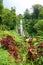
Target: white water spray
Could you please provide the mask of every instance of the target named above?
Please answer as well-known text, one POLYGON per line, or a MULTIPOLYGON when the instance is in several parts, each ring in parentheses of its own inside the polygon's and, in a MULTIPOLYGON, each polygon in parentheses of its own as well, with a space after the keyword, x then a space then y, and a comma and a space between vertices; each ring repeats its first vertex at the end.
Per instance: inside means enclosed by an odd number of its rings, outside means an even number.
POLYGON ((24 33, 23 28, 22 19, 20 21, 20 33, 23 37, 24 33))

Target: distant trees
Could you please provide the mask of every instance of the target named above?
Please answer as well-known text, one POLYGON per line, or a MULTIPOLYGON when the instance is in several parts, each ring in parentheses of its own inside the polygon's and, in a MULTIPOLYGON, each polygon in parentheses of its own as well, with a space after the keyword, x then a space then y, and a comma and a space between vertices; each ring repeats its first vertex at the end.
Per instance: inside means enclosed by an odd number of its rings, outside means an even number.
POLYGON ((6 30, 4 29, 11 30, 15 29, 16 23, 16 11, 13 7, 11 10, 4 8, 3 7, 3 0, 0 0, 0 29, 6 30))
POLYGON ((6 29, 11 30, 15 29, 16 23, 16 14, 14 10, 4 9, 3 8, 2 20, 1 25, 2 27, 0 28, 4 29, 8 28, 6 29), (3 28, 3 26, 4 26, 4 27, 3 28))
POLYGON ((29 35, 31 35, 35 33, 37 33, 37 32, 33 26, 34 26, 35 22, 34 18, 33 20, 31 14, 30 15, 29 10, 26 9, 24 13, 24 27, 25 31, 27 31, 29 35), (28 12, 27 13, 27 11, 28 11, 28 12))
POLYGON ((39 4, 37 4, 32 6, 33 10, 32 17, 34 19, 36 19, 40 18, 40 15, 42 19, 43 12, 42 14, 43 9, 43 6, 39 4))
POLYGON ((24 26, 25 30, 29 33, 27 34, 36 34, 39 30, 42 31, 43 31, 42 26, 43 28, 43 23, 42 25, 43 21, 43 6, 39 4, 34 5, 32 6, 33 12, 30 14, 28 9, 25 10, 24 15, 24 21, 25 21, 24 26))
POLYGON ((4 8, 3 4, 3 0, 0 0, 0 29, 5 30, 12 30, 16 29, 16 25, 19 31, 20 29, 20 19, 24 20, 23 21, 23 25, 24 31, 25 31, 29 34, 32 35, 33 34, 37 34, 39 30, 40 31, 43 31, 43 6, 39 4, 36 4, 32 6, 33 11, 30 15, 30 13, 28 9, 27 8, 22 16, 22 14, 16 15, 16 9, 15 8, 11 8, 11 10, 4 8))
POLYGON ((26 9, 24 13, 24 19, 30 19, 30 14, 28 9, 26 9))

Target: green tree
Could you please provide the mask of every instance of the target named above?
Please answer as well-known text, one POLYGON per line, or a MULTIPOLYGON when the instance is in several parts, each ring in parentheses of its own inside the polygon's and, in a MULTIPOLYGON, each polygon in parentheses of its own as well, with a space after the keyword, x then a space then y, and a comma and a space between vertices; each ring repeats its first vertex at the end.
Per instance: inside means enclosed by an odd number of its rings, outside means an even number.
POLYGON ((43 9, 42 5, 38 4, 36 4, 32 6, 33 10, 32 17, 32 19, 38 19, 40 17, 38 16, 42 14, 40 14, 42 9, 43 9))
POLYGON ((28 9, 26 9, 24 13, 24 19, 30 19, 30 14, 28 9))
POLYGON ((31 18, 31 15, 27 9, 26 10, 24 13, 24 28, 26 32, 27 30, 27 33, 31 35, 35 33, 37 33, 37 32, 34 27, 33 27, 36 21, 35 20, 31 18))
POLYGON ((39 15, 39 19, 43 19, 43 7, 41 7, 39 15))
POLYGON ((7 9, 3 9, 2 22, 2 26, 5 25, 7 26, 9 30, 11 30, 15 29, 16 23, 16 14, 14 9, 12 10, 7 9))
POLYGON ((39 32, 43 32, 43 20, 39 20, 34 26, 34 27, 37 31, 37 32, 41 33, 39 32))
POLYGON ((27 31, 29 35, 32 35, 37 33, 36 29, 32 26, 34 26, 34 19, 33 21, 31 20, 26 20, 24 26, 25 31, 27 31))

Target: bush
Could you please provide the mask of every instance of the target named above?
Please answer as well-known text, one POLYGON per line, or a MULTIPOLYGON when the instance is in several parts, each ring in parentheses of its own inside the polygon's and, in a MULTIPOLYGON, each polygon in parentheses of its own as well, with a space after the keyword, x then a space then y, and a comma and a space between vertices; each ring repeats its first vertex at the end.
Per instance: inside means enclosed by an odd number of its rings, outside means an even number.
MULTIPOLYGON (((37 47, 33 45, 31 45, 28 47, 27 60, 31 61, 31 59, 34 63, 35 61, 35 65, 37 62, 38 65, 42 65, 43 61, 42 57, 43 59, 43 42, 39 42, 37 45, 37 47), (39 59, 40 59, 40 60, 39 61, 39 59)), ((38 38, 38 40, 39 40, 39 39, 38 38)), ((34 42, 34 44, 35 44, 35 43, 34 42)), ((31 62, 30 61, 30 63, 31 63, 31 62)))
POLYGON ((14 54, 12 55, 16 58, 18 58, 18 53, 16 49, 16 41, 11 37, 13 36, 8 35, 7 37, 3 38, 2 37, 1 44, 4 49, 7 49, 10 54, 14 54))

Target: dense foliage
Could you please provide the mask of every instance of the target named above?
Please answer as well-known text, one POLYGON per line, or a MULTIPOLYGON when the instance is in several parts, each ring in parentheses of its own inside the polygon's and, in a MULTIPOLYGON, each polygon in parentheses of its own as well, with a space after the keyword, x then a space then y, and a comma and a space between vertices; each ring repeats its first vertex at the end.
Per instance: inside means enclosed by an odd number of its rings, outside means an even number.
POLYGON ((36 4, 32 6, 32 8, 33 12, 31 13, 30 14, 28 9, 25 10, 24 15, 24 28, 28 33, 29 34, 35 34, 39 32, 37 31, 39 31, 43 32, 42 28, 41 28, 43 25, 42 26, 43 20, 43 12, 42 14, 43 10, 43 6, 39 4, 36 4))
POLYGON ((3 65, 43 65, 43 6, 39 4, 36 4, 32 6, 32 8, 33 12, 31 14, 27 8, 22 16, 22 14, 17 15, 16 13, 16 9, 12 7, 11 10, 10 10, 6 8, 4 8, 3 4, 3 0, 0 0, 0 64, 3 65), (24 36, 20 36, 20 20, 22 19, 23 30, 25 35, 24 36), (16 33, 17 30, 18 33, 16 33))
POLYGON ((10 61, 12 65, 15 64, 16 65, 18 64, 19 65, 20 64, 21 65, 22 64, 22 65, 25 65, 25 64, 28 65, 29 64, 29 65, 32 65, 33 64, 33 65, 36 65, 37 64, 37 65, 42 65, 43 64, 43 38, 41 36, 40 37, 34 37, 34 38, 31 38, 32 37, 29 38, 25 36, 25 37, 23 37, 24 41, 22 40, 22 38, 20 40, 19 39, 17 40, 16 38, 17 38, 17 36, 18 36, 18 38, 19 38, 19 36, 15 34, 15 35, 14 35, 15 32, 12 34, 11 31, 7 31, 7 32, 5 30, 6 34, 4 33, 3 35, 1 30, 1 33, 2 35, 1 35, 2 37, 0 38, 0 61, 3 61, 3 62, 0 62, 1 63, 1 65, 4 64, 4 65, 8 63, 10 65, 10 61), (22 42, 20 42, 22 40, 22 42), (10 32, 8 33, 8 32, 10 32), (8 55, 6 56, 6 55, 8 55), (5 59, 5 58, 7 58, 5 59), (4 59, 2 60, 2 59, 4 59), (14 35, 14 36, 13 35, 14 35), (15 35, 16 35, 16 36, 15 35), (3 57, 3 58, 2 57, 3 57), (9 60, 9 61, 8 61, 9 60))
POLYGON ((6 8, 4 8, 3 4, 3 0, 0 0, 0 4, 1 2, 0 7, 0 29, 3 30, 12 30, 16 29, 16 26, 18 31, 20 34, 20 19, 22 19, 23 23, 23 28, 26 34, 27 33, 31 35, 39 33, 38 31, 39 31, 43 32, 42 25, 43 27, 42 22, 43 24, 43 6, 39 4, 36 4, 32 6, 32 8, 33 12, 31 14, 27 8, 22 16, 22 14, 17 15, 16 13, 16 9, 12 7, 11 10, 10 10, 6 8))

